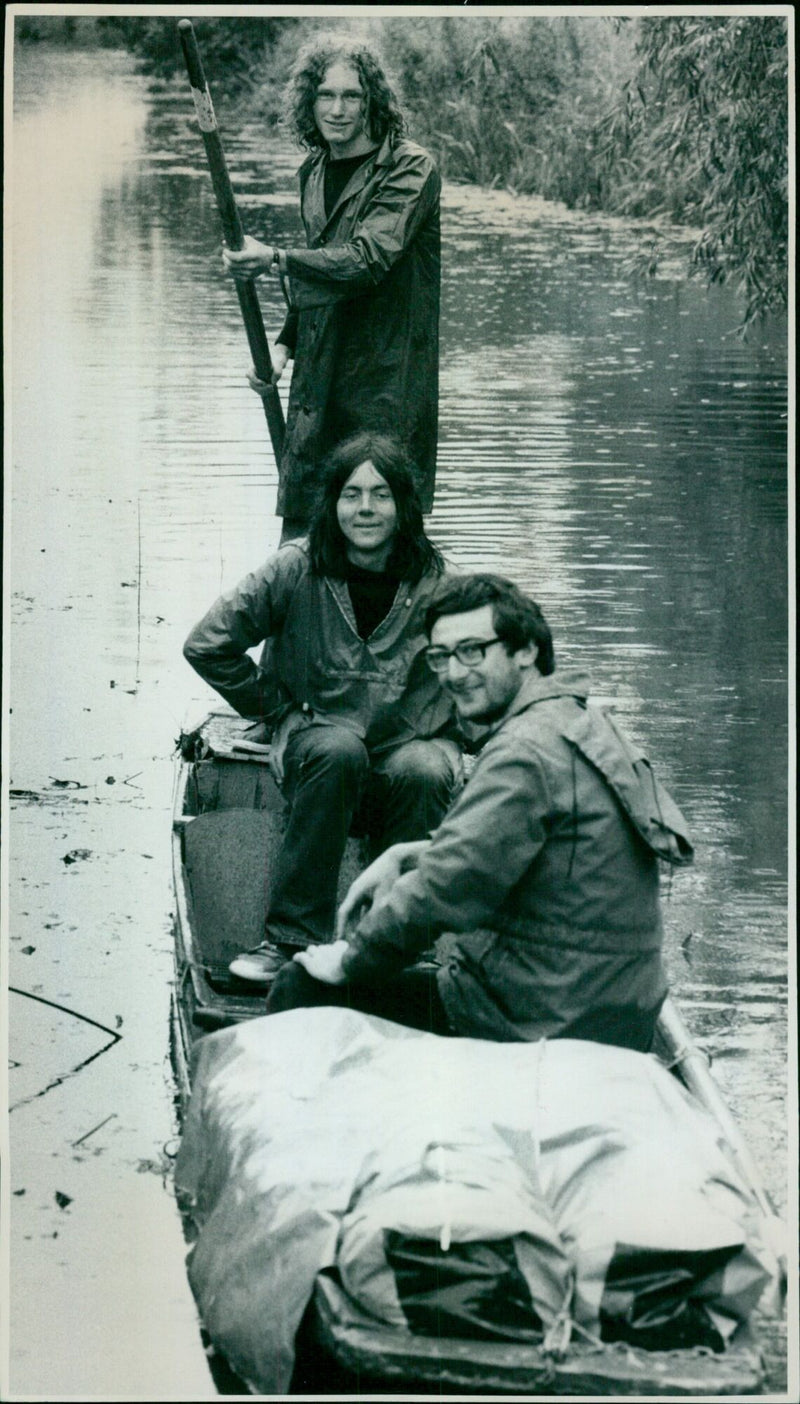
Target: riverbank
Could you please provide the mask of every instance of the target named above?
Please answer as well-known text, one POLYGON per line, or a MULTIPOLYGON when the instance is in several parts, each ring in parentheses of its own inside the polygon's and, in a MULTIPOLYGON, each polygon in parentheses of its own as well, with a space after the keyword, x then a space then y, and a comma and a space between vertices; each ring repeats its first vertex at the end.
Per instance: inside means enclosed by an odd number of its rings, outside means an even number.
MULTIPOLYGON (((326 18, 324 28, 379 48, 410 117, 412 134, 434 153, 446 178, 564 201, 571 208, 645 217, 666 215, 676 223, 702 227, 703 235, 692 251, 692 264, 709 284, 731 281, 745 293, 744 329, 762 314, 786 309, 788 284, 789 8, 767 15, 534 15, 526 11, 494 17, 473 15, 393 17, 326 18)), ((268 133, 284 115, 283 87, 301 44, 320 33, 319 15, 196 19, 213 98, 234 100, 233 130, 254 113, 268 133)), ((69 45, 120 44, 137 57, 145 72, 162 77, 183 71, 173 18, 137 16, 19 17, 16 31, 33 47, 51 32, 69 45)))

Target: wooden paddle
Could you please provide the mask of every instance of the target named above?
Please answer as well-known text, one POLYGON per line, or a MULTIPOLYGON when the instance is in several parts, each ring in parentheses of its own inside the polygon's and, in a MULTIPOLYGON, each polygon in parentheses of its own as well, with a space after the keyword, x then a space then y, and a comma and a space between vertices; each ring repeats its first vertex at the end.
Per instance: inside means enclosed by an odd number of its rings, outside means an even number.
MULTIPOLYGON (((177 24, 198 121, 204 144, 226 244, 233 251, 241 250, 244 242, 244 231, 236 204, 212 103, 192 23, 186 18, 177 24)), ((254 281, 242 282, 236 281, 236 287, 256 376, 268 385, 268 391, 262 393, 265 415, 276 462, 280 466, 285 429, 284 415, 277 389, 271 382, 273 367, 254 281)))

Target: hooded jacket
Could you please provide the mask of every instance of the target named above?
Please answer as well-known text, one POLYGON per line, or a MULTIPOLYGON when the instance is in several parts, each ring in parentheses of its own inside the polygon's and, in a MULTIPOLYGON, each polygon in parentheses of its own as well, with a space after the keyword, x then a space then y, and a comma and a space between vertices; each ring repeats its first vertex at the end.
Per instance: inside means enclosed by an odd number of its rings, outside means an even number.
POLYGON ((680 811, 654 776, 644 755, 627 741, 607 714, 589 702, 585 680, 558 675, 544 678, 533 669, 482 751, 471 777, 412 872, 405 873, 362 920, 343 962, 349 980, 383 978, 410 962, 442 932, 458 933, 437 981, 452 1026, 458 1034, 500 1040, 535 1039, 545 1036, 600 1037, 602 1041, 625 1042, 625 1023, 654 1022, 667 988, 661 961, 662 927, 659 902, 658 859, 678 864, 691 861, 692 849, 680 811))
POLYGON ((294 361, 277 503, 278 514, 307 520, 314 506, 320 461, 343 439, 366 427, 401 438, 410 456, 423 511, 431 511, 435 473, 438 393, 438 337, 440 278, 439 176, 431 156, 412 141, 387 139, 351 176, 329 217, 325 215, 324 180, 328 151, 313 153, 299 170, 301 212, 308 248, 287 251, 284 284, 293 331, 280 334, 293 350, 294 361))
POLYGON ((389 613, 366 640, 361 639, 345 581, 311 573, 307 542, 298 539, 283 546, 261 566, 216 602, 189 635, 183 649, 187 661, 239 714, 275 724, 294 708, 309 720, 347 726, 376 750, 414 738, 432 736, 454 720, 453 705, 424 661, 424 614, 431 596, 442 576, 429 570, 415 586, 401 581, 389 613), (257 665, 246 651, 264 641, 265 645, 257 665))

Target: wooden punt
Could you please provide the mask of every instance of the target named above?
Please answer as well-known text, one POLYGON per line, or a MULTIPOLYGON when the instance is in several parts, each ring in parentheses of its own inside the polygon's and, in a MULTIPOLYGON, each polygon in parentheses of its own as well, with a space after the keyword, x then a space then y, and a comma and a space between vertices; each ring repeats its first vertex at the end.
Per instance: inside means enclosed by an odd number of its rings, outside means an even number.
MULTIPOLYGON (((230 977, 227 966, 236 953, 262 940, 271 860, 282 831, 284 804, 267 767, 269 749, 253 726, 229 710, 212 713, 196 731, 182 735, 176 774, 172 837, 175 902, 175 981, 172 1008, 172 1054, 180 1105, 185 1109, 191 1090, 192 1049, 203 1034, 264 1013, 264 996, 230 977)), ((703 1347, 652 1352, 620 1342, 600 1348, 576 1340, 559 1360, 528 1344, 425 1337, 375 1323, 346 1298, 334 1272, 327 1270, 317 1278, 315 1294, 300 1331, 293 1393, 467 1393, 671 1396, 754 1394, 764 1379, 763 1357, 749 1325, 740 1327, 725 1353, 715 1353, 703 1347)), ((659 1022, 656 1052, 668 1068, 717 1120, 764 1215, 773 1214, 746 1145, 674 1003, 668 999, 659 1022)), ((364 863, 360 839, 350 838, 342 867, 341 894, 364 863)))

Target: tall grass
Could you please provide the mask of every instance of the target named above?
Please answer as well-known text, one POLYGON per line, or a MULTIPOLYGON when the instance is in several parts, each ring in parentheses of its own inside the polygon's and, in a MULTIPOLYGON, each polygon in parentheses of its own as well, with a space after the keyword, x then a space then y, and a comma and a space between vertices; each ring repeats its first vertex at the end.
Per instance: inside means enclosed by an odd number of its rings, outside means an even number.
MULTIPOLYGON (((217 106, 234 103, 233 119, 279 122, 282 89, 299 42, 318 28, 358 29, 378 43, 403 96, 413 135, 437 155, 443 174, 452 180, 539 194, 576 208, 669 219, 704 228, 694 262, 713 282, 735 277, 747 293, 747 319, 786 302, 788 231, 788 61, 786 21, 780 16, 724 14, 629 18, 469 14, 373 17, 363 16, 198 18, 195 26, 217 106)), ((133 51, 149 71, 166 75, 183 67, 174 17, 120 14, 90 19, 38 15, 18 18, 16 35, 22 42, 117 43, 133 51)))

